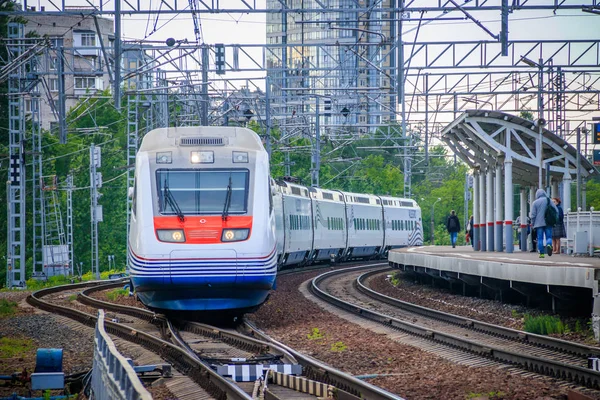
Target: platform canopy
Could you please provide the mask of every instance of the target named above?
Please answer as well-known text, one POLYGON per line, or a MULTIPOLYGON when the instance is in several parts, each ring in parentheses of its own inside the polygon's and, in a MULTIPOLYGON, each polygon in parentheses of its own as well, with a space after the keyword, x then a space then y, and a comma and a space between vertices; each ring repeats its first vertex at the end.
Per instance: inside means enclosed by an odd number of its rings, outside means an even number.
MULTIPOLYGON (((485 170, 503 162, 505 158, 511 157, 513 164, 512 174, 514 183, 525 185, 537 185, 540 162, 542 156, 544 171, 550 164, 550 173, 552 178, 562 180, 566 173, 574 176, 577 172, 577 150, 563 139, 546 129, 542 128, 541 132, 543 143, 540 152, 540 128, 531 121, 526 119, 502 112, 485 110, 467 110, 442 130, 442 139, 456 154, 460 158, 473 169, 479 168, 485 170)), ((598 172, 583 155, 580 159, 581 167, 581 175, 584 179, 598 172)))

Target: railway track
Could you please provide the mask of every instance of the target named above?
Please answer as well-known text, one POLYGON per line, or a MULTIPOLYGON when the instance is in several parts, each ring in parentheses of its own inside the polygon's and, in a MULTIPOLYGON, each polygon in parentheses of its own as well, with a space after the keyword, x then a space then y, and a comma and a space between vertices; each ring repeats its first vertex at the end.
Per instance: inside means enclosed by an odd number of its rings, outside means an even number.
POLYGON ((468 355, 468 363, 481 363, 482 359, 495 364, 499 363, 595 389, 600 389, 600 373, 587 368, 587 358, 599 354, 599 349, 545 336, 536 335, 441 312, 394 299, 371 290, 366 283, 371 276, 390 270, 386 267, 373 269, 369 265, 328 272, 320 275, 311 281, 309 288, 312 293, 323 300, 356 315, 425 340, 435 346, 443 345, 447 348, 460 350, 468 355), (340 283, 340 275, 346 275, 345 283, 340 283), (328 291, 336 291, 335 295, 328 291))
POLYGON ((96 324, 96 316, 67 306, 55 304, 43 298, 64 291, 78 291, 77 300, 86 306, 103 309, 114 313, 116 322, 106 321, 106 330, 111 334, 128 341, 139 344, 157 354, 187 376, 212 398, 223 399, 249 399, 256 398, 260 389, 253 380, 237 383, 233 377, 225 378, 217 373, 214 368, 232 368, 236 372, 235 363, 251 363, 255 365, 300 364, 304 375, 298 380, 287 379, 283 373, 269 373, 273 380, 266 389, 273 398, 290 398, 293 390, 295 399, 313 399, 319 394, 333 393, 337 398, 399 399, 401 398, 296 352, 292 349, 272 341, 255 327, 247 324, 241 326, 249 335, 189 321, 171 321, 166 317, 141 308, 125 306, 96 299, 90 296, 94 292, 122 286, 124 281, 117 281, 106 284, 98 282, 68 285, 40 290, 29 296, 27 300, 33 306, 68 317, 91 327, 96 324))

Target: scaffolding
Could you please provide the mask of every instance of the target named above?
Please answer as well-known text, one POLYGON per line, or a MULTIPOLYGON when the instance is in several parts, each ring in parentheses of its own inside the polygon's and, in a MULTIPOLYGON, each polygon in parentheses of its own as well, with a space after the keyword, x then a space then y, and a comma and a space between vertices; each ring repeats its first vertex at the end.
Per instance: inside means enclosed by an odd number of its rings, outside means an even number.
POLYGON ((44 206, 42 215, 43 225, 43 239, 42 243, 43 255, 43 268, 41 276, 47 278, 54 276, 66 276, 70 274, 70 268, 69 261, 70 253, 65 233, 57 190, 57 176, 52 176, 42 180, 41 190, 42 196, 42 201, 44 206), (48 183, 43 181, 49 180, 48 183))

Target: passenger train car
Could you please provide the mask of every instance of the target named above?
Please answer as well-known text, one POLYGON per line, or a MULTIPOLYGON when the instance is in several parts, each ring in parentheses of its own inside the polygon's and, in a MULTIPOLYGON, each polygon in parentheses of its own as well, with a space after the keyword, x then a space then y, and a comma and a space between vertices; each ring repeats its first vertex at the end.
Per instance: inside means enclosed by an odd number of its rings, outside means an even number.
POLYGON ((234 127, 180 127, 159 129, 147 133, 136 156, 135 181, 132 196, 129 242, 129 265, 131 281, 139 299, 150 308, 166 311, 210 311, 240 314, 254 310, 264 302, 275 283, 277 269, 293 265, 302 265, 325 260, 339 262, 352 259, 368 259, 383 256, 392 248, 423 245, 423 237, 420 207, 412 200, 315 188, 270 179, 268 156, 258 136, 250 129, 234 127))

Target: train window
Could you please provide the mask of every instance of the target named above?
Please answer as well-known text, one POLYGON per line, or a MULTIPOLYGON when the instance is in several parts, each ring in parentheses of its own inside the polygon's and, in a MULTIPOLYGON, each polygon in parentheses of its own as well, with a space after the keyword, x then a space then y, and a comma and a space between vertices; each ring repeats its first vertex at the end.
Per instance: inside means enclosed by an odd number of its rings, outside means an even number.
POLYGON ((323 193, 323 198, 329 200, 333 200, 333 195, 330 193, 323 193))
POLYGON ((358 197, 356 198, 357 202, 368 204, 370 203, 368 198, 362 197, 358 197))
POLYGON ((192 170, 158 169, 156 173, 157 188, 159 200, 159 214, 175 215, 179 210, 184 214, 190 215, 207 214, 223 214, 226 202, 230 205, 227 210, 229 214, 242 214, 247 212, 249 177, 249 171, 244 169, 228 170, 192 170))
POLYGON ((414 204, 410 201, 402 201, 401 204, 402 206, 407 207, 412 207, 413 205, 414 204))
POLYGON ((301 196, 302 194, 300 189, 296 187, 291 187, 291 190, 292 194, 298 195, 301 196))
POLYGON ((378 199, 376 199, 376 204, 380 205, 381 203, 382 202, 378 199))
POLYGON ((339 201, 343 201, 343 196, 341 195, 339 195, 339 201))

